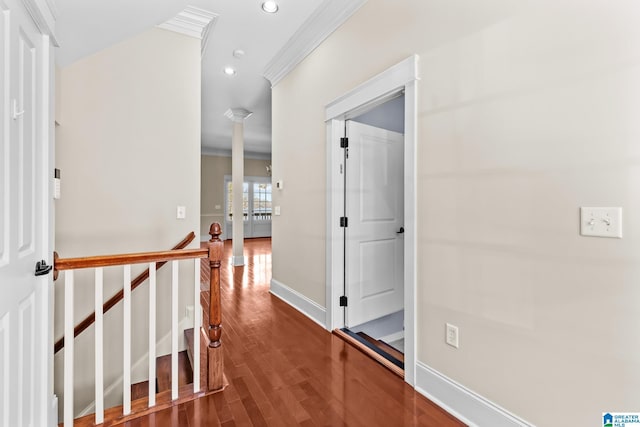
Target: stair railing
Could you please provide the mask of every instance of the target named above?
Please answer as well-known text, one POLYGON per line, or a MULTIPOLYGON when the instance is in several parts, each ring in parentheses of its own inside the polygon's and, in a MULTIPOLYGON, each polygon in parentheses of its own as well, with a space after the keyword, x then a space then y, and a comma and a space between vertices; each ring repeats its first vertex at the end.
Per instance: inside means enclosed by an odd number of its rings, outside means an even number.
MULTIPOLYGON (((75 338, 95 322, 95 317, 96 311, 90 314, 82 321, 75 326, 74 331, 74 338, 75 338)), ((123 300, 124 294, 124 289, 121 290, 104 303, 102 310, 103 314, 107 312, 116 305, 123 300)), ((131 290, 134 290, 148 279, 150 274, 149 267, 139 275, 131 281, 131 290)), ((174 246, 171 250, 185 249, 195 238, 195 232, 190 232, 184 239, 174 246)), ((56 353, 64 347, 64 340, 65 336, 64 335, 57 340, 54 346, 54 353, 56 353)), ((156 271, 166 264, 166 262, 157 262, 155 268, 156 271)), ((54 252, 54 260, 58 259, 58 254, 54 252)), ((54 275, 54 279, 58 276, 54 275)))
MULTIPOLYGON (((195 249, 180 249, 167 251, 73 258, 56 258, 54 267, 56 272, 65 271, 64 285, 65 295, 64 335, 69 337, 74 335, 74 271, 80 269, 95 269, 95 424, 102 424, 104 420, 103 331, 103 267, 123 266, 123 299, 124 303, 123 352, 123 394, 122 417, 132 415, 131 394, 131 265, 149 263, 149 379, 148 408, 153 408, 156 404, 155 380, 156 374, 156 268, 159 263, 171 262, 172 268, 171 293, 171 363, 172 367, 171 400, 178 400, 178 277, 180 260, 194 260, 194 313, 193 394, 200 392, 200 332, 202 310, 196 309, 200 304, 200 277, 201 259, 208 258, 211 270, 209 310, 209 319, 205 335, 209 338, 207 357, 203 367, 207 373, 207 392, 223 388, 223 363, 221 343, 220 280, 220 268, 223 245, 219 238, 221 227, 216 223, 211 225, 211 237, 207 248, 195 249)), ((73 426, 74 414, 74 339, 65 343, 64 366, 64 405, 63 426, 73 426)))

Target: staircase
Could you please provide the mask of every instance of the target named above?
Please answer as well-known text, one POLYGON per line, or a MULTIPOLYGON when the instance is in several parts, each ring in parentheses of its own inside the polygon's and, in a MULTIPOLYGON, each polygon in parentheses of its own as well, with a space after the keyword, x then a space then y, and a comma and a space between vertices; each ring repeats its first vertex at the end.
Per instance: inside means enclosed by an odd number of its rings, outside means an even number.
MULTIPOLYGON (((96 272, 96 310, 94 314, 96 334, 96 363, 95 414, 73 419, 73 369, 74 353, 73 338, 66 343, 62 339, 59 348, 65 345, 65 391, 64 422, 59 425, 92 426, 100 425, 109 426, 122 423, 223 389, 225 384, 223 373, 223 361, 221 344, 220 269, 223 245, 219 238, 221 231, 220 224, 213 223, 210 230, 212 238, 203 249, 184 249, 152 253, 145 253, 70 259, 56 258, 55 271, 67 270, 65 274, 65 295, 73 296, 73 270, 78 269, 94 268, 96 272), (150 338, 149 351, 149 377, 153 383, 149 386, 149 380, 131 384, 130 341, 131 296, 130 265, 137 263, 150 263, 146 273, 149 280, 150 292, 150 337, 155 335, 155 307, 156 269, 166 262, 172 261, 173 276, 172 283, 172 300, 177 301, 178 291, 177 262, 181 259, 194 259, 195 291, 194 301, 202 307, 202 317, 198 309, 195 316, 196 334, 193 328, 184 331, 187 350, 178 353, 178 327, 177 302, 172 303, 172 353, 155 358, 155 345, 150 338), (124 390, 123 405, 104 410, 104 392, 102 388, 102 351, 103 347, 102 322, 104 309, 102 305, 102 267, 123 264, 125 273, 123 292, 125 328, 123 337, 125 345, 123 382, 124 390), (208 284, 200 284, 200 277, 209 277, 208 284), (201 276, 201 269, 208 274, 201 276)), ((73 311, 67 314, 67 307, 74 307, 72 298, 67 301, 65 296, 65 336, 74 337, 83 330, 75 330, 69 319, 73 319, 73 311)))

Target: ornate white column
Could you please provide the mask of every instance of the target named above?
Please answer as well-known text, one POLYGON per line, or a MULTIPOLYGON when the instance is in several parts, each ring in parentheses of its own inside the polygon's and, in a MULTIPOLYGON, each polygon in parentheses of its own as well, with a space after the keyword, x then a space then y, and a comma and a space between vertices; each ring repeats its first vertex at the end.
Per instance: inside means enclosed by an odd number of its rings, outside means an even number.
POLYGON ((240 266, 245 264, 245 259, 243 254, 244 228, 243 195, 244 171, 244 120, 249 117, 252 113, 242 108, 231 108, 224 115, 233 121, 232 146, 232 218, 232 247, 233 251, 232 264, 235 266, 240 266))

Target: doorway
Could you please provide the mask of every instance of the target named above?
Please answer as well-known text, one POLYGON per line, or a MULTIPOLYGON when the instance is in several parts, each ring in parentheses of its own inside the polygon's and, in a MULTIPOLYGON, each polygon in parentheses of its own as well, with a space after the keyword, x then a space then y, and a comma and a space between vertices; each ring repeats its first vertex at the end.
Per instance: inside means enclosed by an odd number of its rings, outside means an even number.
POLYGON ((348 220, 348 226, 344 228, 345 249, 344 266, 346 273, 344 287, 345 302, 343 331, 368 353, 375 353, 400 370, 404 369, 404 216, 404 167, 403 163, 404 141, 404 96, 400 95, 376 107, 370 111, 345 122, 344 167, 345 184, 344 188, 345 216, 348 220))
MULTIPOLYGON (((244 238, 248 238, 271 237, 272 201, 272 186, 270 177, 259 177, 245 176, 243 184, 243 218, 244 238)), ((232 196, 233 188, 231 175, 225 175, 225 228, 224 233, 227 238, 231 238, 232 234, 232 224, 233 218, 232 211, 232 196)))
MULTIPOLYGON (((412 56, 362 84, 326 106, 327 140, 327 241, 327 329, 334 330, 362 320, 366 323, 387 316, 397 319, 399 311, 403 326, 404 380, 411 385, 415 385, 415 353, 416 235, 416 183, 415 170, 416 130, 417 56, 412 56), (345 150, 340 145, 346 130, 357 118, 392 100, 402 96, 404 111, 403 124, 404 128, 403 149, 400 155, 402 171, 392 174, 401 180, 402 196, 402 219, 393 223, 393 241, 390 236, 383 238, 384 244, 359 245, 361 251, 369 250, 370 255, 379 256, 381 246, 392 247, 391 241, 398 243, 402 250, 398 268, 402 273, 399 287, 401 304, 394 308, 386 307, 387 311, 396 310, 386 314, 381 310, 370 320, 365 316, 358 318, 349 308, 349 299, 354 295, 347 295, 352 266, 364 258, 359 254, 350 254, 349 235, 353 219, 345 214, 345 166, 349 171, 350 164, 345 161, 345 150)), ((370 270, 371 262, 366 263, 357 274, 370 278, 377 274, 378 263, 370 270)), ((381 212, 382 201, 374 198, 366 202, 381 212)), ((381 166, 370 168, 372 162, 365 166, 371 169, 368 174, 374 177, 381 166)), ((387 294, 391 291, 387 288, 377 288, 378 294, 387 294)), ((375 297, 376 290, 374 285, 367 296, 375 297)), ((396 248, 392 258, 396 259, 399 252, 396 248)), ((376 219, 379 224, 383 223, 379 214, 376 219)), ((362 190, 358 197, 362 202, 362 190)), ((361 169, 359 180, 363 178, 361 169)))

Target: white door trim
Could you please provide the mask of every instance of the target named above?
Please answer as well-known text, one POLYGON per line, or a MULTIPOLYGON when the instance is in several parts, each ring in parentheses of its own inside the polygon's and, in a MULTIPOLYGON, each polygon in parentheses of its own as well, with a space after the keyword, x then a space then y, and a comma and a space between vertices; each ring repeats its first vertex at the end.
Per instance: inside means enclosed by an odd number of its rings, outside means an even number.
POLYGON ((344 268, 343 263, 343 239, 339 221, 343 207, 343 184, 340 169, 343 155, 338 143, 344 132, 344 121, 404 91, 405 103, 404 201, 405 205, 404 270, 405 290, 404 294, 405 316, 405 380, 409 385, 415 386, 416 357, 416 197, 417 93, 418 67, 418 55, 413 55, 362 84, 325 106, 327 145, 327 201, 326 244, 326 326, 329 331, 343 326, 342 309, 339 305, 339 297, 342 293, 344 268))

